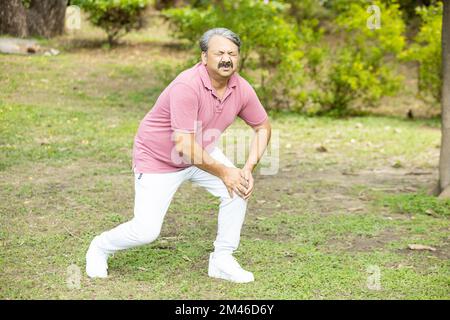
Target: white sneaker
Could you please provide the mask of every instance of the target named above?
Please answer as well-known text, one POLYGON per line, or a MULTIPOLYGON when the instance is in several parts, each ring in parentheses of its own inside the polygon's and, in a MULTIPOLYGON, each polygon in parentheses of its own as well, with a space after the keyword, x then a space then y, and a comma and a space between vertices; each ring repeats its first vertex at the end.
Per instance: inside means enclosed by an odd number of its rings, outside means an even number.
POLYGON ((92 241, 86 254, 86 272, 89 277, 94 278, 98 277, 99 278, 107 278, 107 268, 108 270, 107 260, 109 255, 102 250, 96 245, 97 237, 95 237, 92 241))
POLYGON ((211 253, 210 256, 208 272, 208 276, 215 278, 224 279, 232 282, 241 283, 246 283, 254 281, 254 277, 252 273, 241 268, 239 264, 231 254, 224 254, 217 257, 214 256, 214 253, 211 253))

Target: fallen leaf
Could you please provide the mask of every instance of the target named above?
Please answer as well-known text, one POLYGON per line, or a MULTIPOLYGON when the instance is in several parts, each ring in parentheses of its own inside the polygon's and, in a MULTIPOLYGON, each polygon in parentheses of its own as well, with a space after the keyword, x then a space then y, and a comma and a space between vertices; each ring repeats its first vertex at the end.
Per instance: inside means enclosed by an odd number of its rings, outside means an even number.
POLYGON ((187 261, 192 262, 192 261, 188 256, 184 255, 183 254, 183 259, 187 261))
POLYGON ((356 207, 347 209, 349 211, 353 211, 351 212, 355 211, 359 211, 364 209, 364 207, 356 207))
POLYGON ((424 245, 418 244, 410 244, 408 245, 409 249, 414 250, 423 250, 436 251, 436 249, 432 247, 424 245))
POLYGON ((431 209, 427 209, 425 212, 426 214, 432 216, 436 217, 438 215, 431 209))

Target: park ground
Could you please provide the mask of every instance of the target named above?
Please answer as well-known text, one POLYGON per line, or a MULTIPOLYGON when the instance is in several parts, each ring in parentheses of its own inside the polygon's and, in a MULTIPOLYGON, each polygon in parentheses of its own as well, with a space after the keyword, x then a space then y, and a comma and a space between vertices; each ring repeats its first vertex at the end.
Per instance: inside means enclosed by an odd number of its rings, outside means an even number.
MULTIPOLYGON (((117 253, 110 260, 110 275, 108 279, 88 279, 84 273, 84 256, 91 239, 98 234, 132 218, 133 206, 133 177, 130 167, 133 138, 140 120, 148 111, 166 83, 167 70, 185 58, 184 46, 170 37, 164 25, 154 25, 145 31, 128 35, 121 46, 111 50, 101 44, 101 31, 87 27, 80 33, 42 42, 62 50, 58 56, 0 56, 0 266, 0 298, 7 299, 432 299, 450 298, 450 202, 440 201, 427 193, 436 181, 440 138, 439 120, 435 118, 409 120, 391 105, 383 108, 392 112, 374 112, 365 116, 341 119, 324 117, 316 118, 286 113, 271 113, 272 126, 279 134, 279 169, 277 175, 261 175, 257 169, 255 191, 250 201, 237 258, 246 269, 254 272, 256 281, 243 286, 207 277, 208 256, 216 234, 218 200, 188 183, 179 189, 167 214, 160 238, 150 245, 117 253), (436 251, 408 249, 411 243, 432 246, 436 251), (71 280, 78 267, 82 271, 79 287, 71 280)), ((246 129, 245 124, 239 120, 229 129, 246 129)), ((407 93, 400 101, 411 103, 407 93)))

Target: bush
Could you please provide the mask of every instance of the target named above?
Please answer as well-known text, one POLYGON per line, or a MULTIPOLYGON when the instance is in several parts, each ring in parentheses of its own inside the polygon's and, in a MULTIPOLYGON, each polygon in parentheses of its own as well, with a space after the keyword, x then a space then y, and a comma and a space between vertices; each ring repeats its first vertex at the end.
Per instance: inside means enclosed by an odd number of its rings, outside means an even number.
POLYGON ((441 53, 441 41, 442 19, 443 12, 442 3, 439 2, 429 7, 420 7, 416 8, 417 14, 421 17, 422 23, 419 32, 414 39, 414 42, 404 56, 409 60, 416 60, 419 64, 418 85, 421 99, 428 100, 428 97, 439 103, 441 99, 442 82, 441 53))
POLYGON ((222 0, 216 6, 206 5, 194 8, 190 6, 167 10, 162 13, 168 18, 173 28, 174 35, 180 38, 189 40, 192 45, 196 46, 201 35, 210 28, 219 27, 224 27, 234 31, 240 36, 242 41, 240 71, 252 84, 258 93, 263 104, 272 109, 280 107, 280 103, 288 103, 285 97, 285 93, 294 94, 290 90, 297 90, 301 79, 301 60, 303 53, 299 49, 300 41, 297 35, 297 26, 288 22, 285 18, 285 13, 288 7, 280 2, 272 1, 266 4, 262 1, 254 0, 222 0))
POLYGON ((108 42, 110 46, 116 44, 117 40, 124 35, 132 30, 138 30, 144 26, 144 22, 143 13, 148 6, 149 0, 77 0, 72 3, 79 6, 88 13, 90 22, 104 30, 107 34, 108 38, 108 42))
POLYGON ((404 33, 405 28, 397 4, 387 5, 375 2, 379 7, 382 13, 382 22, 381 28, 377 29, 368 28, 367 21, 371 14, 366 11, 368 6, 358 1, 348 1, 340 8, 341 12, 335 21, 337 29, 333 31, 336 37, 343 41, 334 48, 329 48, 327 52, 327 63, 323 66, 326 70, 324 74, 320 74, 316 79, 317 87, 312 93, 313 97, 322 107, 319 113, 332 113, 338 115, 343 115, 350 112, 350 106, 357 100, 367 106, 374 106, 383 95, 391 95, 398 91, 402 78, 396 71, 396 60, 403 50, 405 42, 404 33))
POLYGON ((271 109, 286 109, 313 114, 328 113, 343 115, 350 113, 352 107, 359 103, 372 107, 385 95, 392 95, 399 89, 402 79, 396 72, 397 57, 403 50, 405 43, 404 32, 405 28, 398 5, 393 1, 376 2, 382 13, 382 26, 379 30, 367 28, 367 21, 371 14, 367 12, 368 5, 366 0, 324 1, 323 5, 318 2, 310 1, 298 2, 289 0, 271 1, 267 3, 255 0, 224 0, 215 2, 216 6, 202 5, 167 10, 163 13, 171 22, 175 36, 188 40, 195 47, 201 34, 210 28, 217 27, 226 27, 239 34, 243 42, 241 50, 241 73, 252 83, 265 106, 271 109), (332 35, 333 39, 328 38, 323 41, 323 37, 332 35), (322 18, 321 24, 318 18, 322 18))
POLYGON ((329 11, 325 7, 321 1, 313 0, 304 0, 300 1, 296 0, 281 0, 281 2, 289 4, 289 8, 288 12, 289 16, 293 17, 296 22, 300 25, 303 21, 308 20, 317 19, 321 20, 329 18, 329 11))

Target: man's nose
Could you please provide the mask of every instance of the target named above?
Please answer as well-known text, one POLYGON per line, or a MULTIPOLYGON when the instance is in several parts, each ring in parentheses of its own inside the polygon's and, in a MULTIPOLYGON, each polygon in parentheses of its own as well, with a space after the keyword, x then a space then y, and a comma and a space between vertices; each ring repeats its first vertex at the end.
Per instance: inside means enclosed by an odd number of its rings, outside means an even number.
POLYGON ((228 59, 224 59, 224 62, 227 63, 231 63, 232 62, 230 58, 226 58, 228 59))
POLYGON ((225 53, 222 57, 222 61, 226 62, 230 61, 231 62, 232 60, 230 55, 226 54, 225 53))

